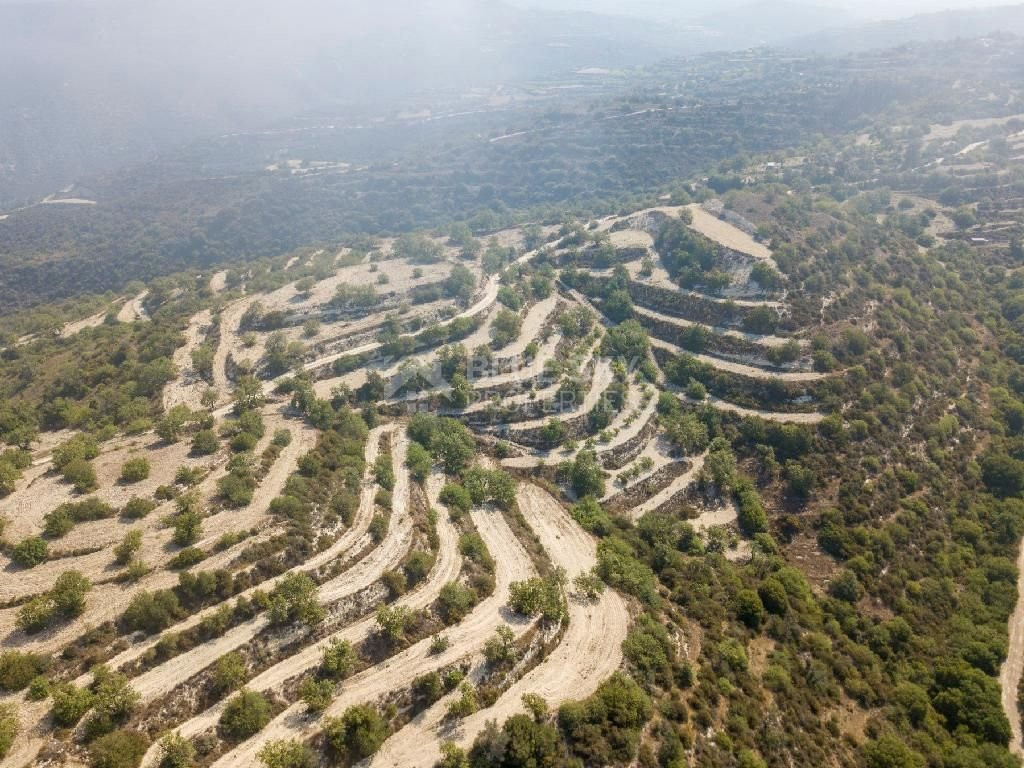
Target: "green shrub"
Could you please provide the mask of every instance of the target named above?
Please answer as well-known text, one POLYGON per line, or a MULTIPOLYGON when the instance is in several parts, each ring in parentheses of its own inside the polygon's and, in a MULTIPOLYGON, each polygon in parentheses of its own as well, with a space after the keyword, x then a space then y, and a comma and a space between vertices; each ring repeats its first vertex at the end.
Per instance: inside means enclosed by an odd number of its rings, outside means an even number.
POLYGON ((185 465, 178 467, 175 473, 175 484, 190 487, 197 485, 202 479, 205 473, 201 467, 192 467, 185 465))
POLYGON ((266 698, 258 692, 242 689, 237 695, 230 700, 224 709, 219 720, 219 730, 224 737, 232 741, 241 741, 248 738, 262 730, 270 720, 271 714, 271 707, 266 698))
POLYGON ((245 660, 239 652, 230 652, 220 657, 215 664, 212 680, 212 687, 217 696, 239 689, 246 679, 247 673, 245 660))
POLYGON ((168 563, 168 567, 173 570, 184 570, 200 562, 206 558, 207 554, 203 549, 196 547, 187 547, 177 553, 168 563))
POLYGON ((155 592, 142 591, 136 594, 132 599, 121 620, 127 631, 142 631, 148 634, 156 633, 169 626, 184 615, 176 594, 169 590, 159 590, 155 592))
POLYGON ((258 754, 260 761, 268 768, 316 768, 318 761, 311 748, 300 742, 293 740, 275 740, 265 744, 258 754))
POLYGON ((50 681, 45 675, 37 675, 31 682, 28 687, 27 698, 32 701, 42 701, 49 697, 50 693, 50 681))
POLYGON ((765 612, 763 604, 757 593, 752 590, 746 589, 738 592, 735 599, 735 608, 738 619, 748 626, 755 629, 760 626, 765 612))
POLYGON ((604 473, 594 451, 584 450, 579 453, 574 461, 570 463, 569 472, 569 478, 573 488, 580 499, 589 495, 599 498, 603 496, 605 491, 604 478, 604 473))
POLYGON ((85 689, 79 688, 69 683, 65 683, 55 687, 51 690, 52 708, 52 715, 56 724, 67 727, 74 726, 93 705, 93 696, 91 692, 85 689))
POLYGON ((460 684, 459 689, 460 695, 449 703, 447 710, 447 716, 455 718, 463 718, 467 717, 475 712, 479 709, 479 703, 476 689, 468 682, 465 681, 460 684))
POLYGON ((12 745, 19 730, 19 724, 16 705, 11 704, 0 705, 0 760, 7 755, 12 745))
POLYGON ((202 517, 197 511, 186 511, 175 516, 172 521, 174 532, 172 537, 175 544, 182 547, 186 547, 193 544, 198 541, 202 534, 202 517))
POLYGON ((100 737, 89 745, 90 765, 94 768, 136 768, 141 762, 147 750, 149 742, 144 735, 135 731, 117 730, 100 737))
POLYGON ((138 497, 133 497, 127 502, 122 510, 122 514, 126 517, 132 519, 141 519, 155 509, 157 505, 154 501, 138 497))
POLYGON ((317 680, 311 676, 305 676, 299 688, 299 694, 311 712, 318 713, 323 711, 330 704, 334 691, 334 683, 329 680, 317 680))
POLYGON ((46 535, 54 537, 61 537, 70 532, 76 523, 93 521, 110 518, 116 514, 116 510, 96 497, 91 497, 78 502, 70 502, 62 504, 54 510, 44 516, 45 531, 46 535))
POLYGON ((62 470, 70 463, 75 460, 90 460, 96 458, 99 454, 99 447, 95 439, 88 435, 82 434, 77 434, 54 449, 52 453, 52 460, 54 465, 58 470, 62 470))
POLYGON ((412 587, 424 580, 429 573, 434 563, 434 558, 430 553, 418 550, 411 552, 403 566, 404 571, 408 586, 412 587))
POLYGON ((386 517, 378 514, 373 517, 370 523, 368 531, 371 537, 375 543, 380 543, 384 538, 388 529, 388 521, 386 517))
POLYGON ((497 665, 512 660, 515 654, 515 633, 508 625, 502 624, 496 630, 493 636, 486 641, 483 650, 485 659, 492 665, 497 665))
POLYGON ((136 692, 125 675, 111 670, 104 665, 99 665, 93 669, 92 702, 96 713, 112 720, 122 720, 128 717, 141 699, 140 694, 136 692))
POLYGON ((377 456, 373 469, 375 481, 383 488, 389 491, 393 490, 396 480, 395 474, 390 456, 382 454, 377 456))
POLYGON ((463 486, 457 483, 447 483, 443 488, 439 496, 439 501, 447 506, 456 518, 471 511, 473 504, 472 499, 467 489, 463 486))
POLYGON ((125 462, 122 466, 120 474, 120 479, 122 483, 130 484, 139 482, 148 478, 150 474, 151 470, 150 462, 144 457, 136 457, 125 462))
POLYGON ((158 768, 192 768, 196 751, 191 741, 176 732, 168 733, 160 742, 161 758, 158 768))
POLYGON ((56 612, 55 605, 47 593, 33 598, 19 608, 16 620, 16 626, 25 633, 32 634, 40 631, 47 627, 53 619, 56 612))
POLYGON ((325 611, 318 601, 316 584, 306 573, 291 573, 284 576, 276 585, 270 597, 268 616, 273 624, 288 624, 300 621, 310 626, 320 623, 325 616, 325 611))
POLYGON ((194 435, 191 446, 191 451, 194 455, 201 456, 211 455, 215 453, 219 450, 220 444, 219 439, 215 431, 211 429, 205 429, 198 432, 194 435))
POLYGON ((350 642, 346 640, 334 639, 324 648, 322 654, 321 668, 322 672, 335 680, 345 679, 353 670, 356 659, 355 652, 350 642))
POLYGON ((442 587, 438 597, 438 610, 446 624, 453 624, 464 618, 469 612, 475 602, 476 596, 472 589, 456 582, 449 582, 442 587))
POLYGON ((74 617, 80 615, 85 610, 85 596, 91 589, 92 585, 89 579, 79 572, 74 570, 70 570, 62 573, 58 576, 50 593, 50 598, 53 602, 56 610, 66 617, 74 617))
POLYGON ((493 572, 495 567, 495 562, 481 536, 475 532, 462 535, 459 540, 459 548, 460 554, 475 563, 479 564, 488 572, 493 572))
POLYGON ((32 537, 22 541, 14 547, 11 553, 11 557, 14 562, 26 568, 31 568, 44 562, 48 556, 48 545, 43 539, 36 537, 32 537))
POLYGON ((739 497, 738 523, 747 536, 766 531, 768 527, 768 520, 759 494, 751 489, 740 492, 739 497))
POLYGON ((388 734, 387 723, 374 707, 367 705, 356 705, 347 709, 341 717, 326 720, 323 731, 328 743, 335 754, 340 758, 350 763, 355 763, 371 756, 380 748, 388 734))
POLYGON ((417 481, 421 482, 425 481, 432 469, 432 460, 428 451, 418 443, 413 442, 408 445, 406 460, 406 465, 409 469, 411 474, 417 481))
POLYGON ((62 468, 63 479, 72 484, 79 493, 87 493, 94 490, 98 487, 98 483, 94 468, 91 463, 83 459, 74 459, 62 468))
POLYGON ((10 651, 4 651, 0 656, 0 689, 9 692, 20 691, 30 684, 35 678, 49 668, 50 660, 47 656, 28 652, 10 651))
POLYGON ((519 582, 513 582, 510 586, 509 606, 518 613, 525 616, 543 615, 548 620, 560 620, 565 614, 565 603, 560 584, 553 576, 542 578, 533 578, 519 582))
POLYGON ((6 461, 0 461, 0 497, 4 497, 14 492, 17 482, 21 476, 21 471, 6 461))
POLYGON ((256 436, 249 432, 242 431, 235 435, 230 442, 230 446, 233 452, 240 453, 251 451, 256 447, 258 440, 256 436))
POLYGON ((115 562, 120 565, 126 565, 133 559, 137 552, 141 549, 143 537, 141 529, 130 529, 124 536, 119 544, 114 547, 115 562))

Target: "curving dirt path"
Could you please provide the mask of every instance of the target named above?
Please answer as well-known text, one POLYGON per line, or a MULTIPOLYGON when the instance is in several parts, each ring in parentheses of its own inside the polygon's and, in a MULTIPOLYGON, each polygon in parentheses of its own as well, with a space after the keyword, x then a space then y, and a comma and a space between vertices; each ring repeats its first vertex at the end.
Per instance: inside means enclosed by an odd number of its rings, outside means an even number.
POLYGON ((60 338, 67 339, 86 329, 97 327, 103 324, 110 310, 103 310, 88 317, 67 323, 62 327, 59 333, 60 338))
POLYGON ((520 335, 517 339, 501 350, 501 357, 523 354, 527 346, 536 340, 542 329, 556 309, 559 299, 558 293, 553 291, 551 296, 533 305, 527 312, 522 324, 520 335))
POLYGON ((692 204, 688 206, 692 216, 691 228, 708 238, 726 247, 760 260, 768 262, 771 266, 776 267, 772 252, 767 246, 754 240, 748 233, 721 219, 709 213, 699 204, 692 204))
POLYGON ((149 319, 143 305, 145 300, 149 293, 149 290, 145 290, 124 304, 117 315, 118 322, 127 323, 149 319))
POLYGON ((227 278, 227 270, 217 271, 210 279, 209 286, 213 294, 218 294, 223 291, 226 286, 227 278))
POLYGON ((242 317, 255 298, 247 298, 229 304, 222 309, 220 316, 220 338, 214 355, 213 370, 214 388, 218 391, 220 400, 225 402, 230 396, 232 386, 227 375, 227 358, 232 351, 241 348, 241 343, 239 330, 242 317))
MULTIPOLYGON (((517 634, 524 632, 531 622, 511 614, 506 607, 511 582, 527 579, 534 573, 530 559, 499 511, 475 509, 472 513, 474 523, 496 562, 496 583, 494 592, 480 603, 463 621, 444 632, 450 642, 449 649, 439 654, 430 654, 430 638, 423 640, 381 664, 366 670, 346 681, 339 695, 327 709, 325 716, 338 716, 353 704, 377 700, 393 690, 407 686, 416 676, 445 667, 468 655, 478 652, 502 620, 509 623, 517 634)), ((269 740, 310 736, 320 727, 320 721, 307 719, 304 704, 295 704, 284 711, 261 732, 215 763, 218 768, 253 765, 254 758, 261 745, 269 740)))
MULTIPOLYGON (((362 541, 373 515, 373 503, 376 487, 371 475, 371 467, 377 455, 381 436, 386 432, 394 431, 389 424, 370 431, 364 451, 364 457, 367 468, 364 477, 359 508, 350 527, 332 546, 285 573, 300 572, 316 569, 352 548, 362 541)), ((161 633, 131 647, 109 661, 108 666, 117 669, 135 660, 158 643, 163 636, 170 632, 181 632, 194 626, 218 610, 220 606, 213 606, 196 613, 161 633)), ((281 574, 240 594, 249 597, 253 591, 271 589, 285 574, 281 574)), ((90 678, 86 676, 75 682, 83 686, 90 678)))
POLYGON ((649 459, 652 463, 649 469, 628 480, 625 484, 621 485, 617 482, 609 483, 605 495, 599 500, 604 502, 621 493, 630 489, 649 478, 661 469, 675 461, 673 457, 674 449, 665 435, 656 433, 654 437, 644 446, 644 450, 640 453, 622 469, 626 469, 635 465, 642 459, 649 459))
MULTIPOLYGON (((375 616, 369 616, 332 635, 308 646, 250 680, 246 685, 250 690, 266 691, 279 686, 319 664, 323 649, 333 640, 342 639, 357 643, 369 636, 376 627, 375 616)), ((454 526, 446 516, 439 516, 438 527, 440 546, 434 565, 426 580, 396 602, 413 610, 423 609, 433 602, 444 585, 457 577, 461 567, 461 558, 458 551, 458 534, 454 526)), ((264 743, 273 737, 275 724, 282 726, 296 719, 300 725, 306 723, 306 718, 300 715, 306 709, 303 703, 295 703, 287 709, 258 734, 221 758, 214 765, 256 765, 256 754, 264 743)), ((194 736, 214 726, 228 701, 224 700, 181 726, 177 731, 187 737, 194 736)), ((434 501, 443 486, 443 478, 435 474, 428 484, 428 496, 434 501)), ((370 669, 344 682, 344 694, 355 690, 370 669)), ((404 666, 400 671, 404 681, 414 673, 404 666)), ((152 748, 143 765, 150 765, 156 756, 152 748)), ((398 475, 405 475, 407 484, 408 473, 404 471, 398 475)), ((399 489, 396 483, 396 500, 399 489)))
POLYGON ((654 245, 654 237, 647 231, 636 229, 627 229, 623 230, 619 230, 609 233, 609 242, 617 248, 622 248, 641 247, 651 249, 654 245))
MULTIPOLYGON (((94 541, 109 544, 120 539, 129 528, 140 528, 144 534, 141 556, 155 570, 134 584, 124 584, 110 581, 96 584, 89 594, 85 612, 73 622, 36 635, 27 636, 15 630, 17 608, 0 610, 0 634, 5 637, 5 644, 40 652, 54 652, 80 634, 82 626, 94 625, 117 619, 137 592, 172 587, 178 582, 177 573, 159 569, 172 558, 177 549, 168 546, 172 536, 170 529, 160 527, 161 512, 158 508, 143 520, 131 524, 115 519, 83 524, 87 535, 99 536, 94 541)), ((212 547, 223 534, 257 527, 269 522, 267 514, 270 503, 281 491, 300 457, 315 445, 316 431, 304 424, 287 422, 293 438, 256 489, 251 503, 243 509, 227 509, 205 517, 203 521, 203 538, 196 546, 206 549, 212 547)), ((105 549, 97 553, 54 561, 50 570, 40 571, 40 581, 35 583, 32 571, 19 571, 17 576, 32 585, 33 592, 39 592, 53 585, 47 580, 70 568, 78 569, 94 580, 113 575, 111 552, 105 549)), ((244 541, 205 560, 196 569, 207 570, 227 562, 250 542, 244 541)), ((222 467, 205 478, 198 488, 205 499, 214 490, 217 478, 226 471, 222 467)), ((269 442, 273 428, 286 422, 267 418, 268 433, 262 440, 264 445, 269 442)))
POLYGON ((775 371, 735 362, 704 354, 691 352, 671 343, 652 337, 650 341, 652 347, 663 349, 677 355, 686 355, 722 371, 736 374, 744 377, 764 380, 773 379, 782 381, 799 382, 817 381, 826 378, 829 374, 813 371, 775 371))
MULTIPOLYGON (((473 317, 491 308, 495 303, 500 285, 500 275, 488 277, 480 296, 475 303, 465 310, 439 325, 446 326, 456 319, 473 317)), ((303 365, 304 370, 312 372, 331 364, 342 357, 374 352, 383 346, 378 342, 372 342, 355 348, 324 355, 303 365)), ((221 339, 214 365, 215 381, 219 375, 225 382, 218 381, 217 385, 220 390, 226 382, 224 367, 228 351, 224 341, 228 325, 222 316, 221 339)), ((533 258, 539 251, 535 250, 526 253, 516 259, 511 265, 524 263, 533 258)), ((264 392, 271 393, 280 379, 274 379, 264 383, 264 392)), ((230 406, 226 405, 215 411, 215 415, 221 415, 230 411, 230 406)), ((245 303, 257 297, 253 297, 239 303, 245 303)), ((239 311, 239 319, 244 310, 239 311)), ((234 326, 237 330, 237 322, 234 326)), ((234 320, 233 316, 228 319, 234 320)))
MULTIPOLYGON (((627 391, 627 401, 606 429, 615 435, 606 443, 597 442, 596 449, 599 458, 636 437, 645 427, 656 411, 658 399, 657 392, 652 390, 652 395, 647 404, 640 409, 642 394, 637 383, 631 383, 627 391), (625 423, 633 416, 631 423, 625 423)), ((523 456, 509 457, 500 461, 501 466, 515 468, 531 468, 542 462, 548 464, 574 459, 580 451, 585 449, 585 445, 574 450, 568 450, 562 447, 546 451, 540 450, 533 451, 523 456)))
MULTIPOLYGON (((702 324, 671 315, 664 314, 642 306, 634 305, 634 310, 636 314, 683 328, 701 327, 712 333, 750 341, 768 347, 775 347, 782 346, 795 339, 769 335, 761 335, 748 333, 736 330, 702 324)), ((807 345, 805 340, 796 340, 803 345, 807 345)))
MULTIPOLYGON (((553 709, 568 700, 581 699, 593 694, 601 682, 613 674, 622 663, 622 645, 628 631, 630 617, 624 601, 614 590, 607 589, 596 602, 569 600, 570 623, 558 647, 536 667, 507 689, 491 707, 479 711, 457 723, 454 728, 444 727, 447 700, 441 701, 389 739, 371 761, 371 765, 400 767, 431 766, 440 758, 440 741, 451 740, 467 747, 490 720, 505 721, 508 717, 525 711, 521 697, 528 692, 540 695, 553 709)), ((554 498, 536 486, 524 484, 519 492, 520 509, 556 565, 565 569, 570 580, 596 565, 596 547, 593 539, 576 524, 554 498)))
POLYGON ((691 465, 686 471, 677 477, 668 485, 659 492, 631 510, 629 514, 630 519, 635 522, 648 512, 654 510, 671 499, 675 494, 689 487, 697 478, 704 465, 707 453, 689 458, 691 465))
MULTIPOLYGON (((578 416, 586 413, 595 407, 614 378, 610 363, 606 360, 599 360, 596 364, 592 380, 586 393, 583 402, 568 415, 572 416, 578 416)), ((513 423, 516 430, 522 430, 538 428, 547 424, 554 414, 549 414, 542 418, 513 423)), ((538 399, 546 393, 553 394, 559 389, 557 384, 542 392, 537 393, 538 399)), ((517 398, 507 398, 504 403, 515 402, 517 398)), ((482 402, 481 407, 486 408, 487 404, 482 402)), ((473 410, 480 410, 480 407, 473 410)))
POLYGON ((1011 732, 1009 747, 1012 753, 1019 756, 1023 755, 1021 714, 1018 705, 1018 685, 1024 670, 1024 539, 1022 539, 1017 560, 1018 577, 1017 582, 1018 598, 1013 612, 1009 620, 1009 642, 1007 656, 1000 670, 999 679, 1001 690, 1001 701, 1004 712, 1010 724, 1011 732))
POLYGON ((730 497, 724 503, 719 506, 707 508, 697 517, 688 521, 697 533, 703 533, 713 527, 729 526, 736 522, 738 517, 738 507, 734 499, 730 497))
POLYGON ((30 701, 22 694, 11 697, 5 697, 5 702, 16 704, 19 723, 19 730, 9 752, 0 764, 6 768, 26 768, 37 765, 36 758, 52 732, 52 726, 48 717, 52 704, 49 699, 37 702, 30 701))
MULTIPOLYGON (((719 410, 731 412, 744 417, 756 417, 770 422, 814 425, 819 423, 825 418, 825 414, 818 412, 774 412, 748 408, 734 404, 711 395, 706 395, 705 402, 719 410)), ((694 401, 680 396, 685 401, 692 404, 698 404, 694 401)))
MULTIPOLYGON (((643 262, 639 260, 630 262, 624 265, 629 273, 632 280, 636 282, 645 284, 672 291, 680 291, 680 286, 671 277, 658 258, 655 263, 650 275, 641 274, 643 267, 643 262)), ((589 270, 594 274, 598 270, 589 270)))
POLYGON ((203 310, 191 318, 185 333, 186 341, 185 345, 176 349, 173 355, 173 361, 179 376, 166 385, 163 396, 164 409, 168 410, 176 405, 183 404, 195 411, 201 407, 200 398, 208 385, 195 374, 192 368, 191 352, 199 346, 212 322, 212 313, 208 310, 203 310))
MULTIPOLYGON (((351 568, 321 586, 317 594, 321 602, 329 602, 350 596, 373 584, 383 572, 397 566, 402 560, 412 541, 413 524, 408 511, 408 472, 404 468, 407 441, 398 433, 393 453, 396 470, 396 483, 393 494, 394 508, 388 532, 380 546, 375 548, 351 568)), ((132 685, 145 702, 170 692, 182 682, 206 668, 222 655, 247 643, 269 626, 269 619, 264 613, 230 630, 222 636, 176 657, 134 679, 132 685)), ((270 587, 264 583, 264 591, 270 587)), ((308 562, 303 570, 308 570, 308 562)))

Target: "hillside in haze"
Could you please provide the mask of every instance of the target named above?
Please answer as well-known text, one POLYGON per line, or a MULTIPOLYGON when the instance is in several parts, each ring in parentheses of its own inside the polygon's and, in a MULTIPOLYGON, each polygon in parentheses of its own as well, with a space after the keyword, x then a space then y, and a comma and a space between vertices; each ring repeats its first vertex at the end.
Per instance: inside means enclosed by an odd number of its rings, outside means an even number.
POLYGON ((907 43, 968 38, 994 34, 1024 35, 1024 5, 1008 5, 988 8, 953 10, 917 15, 909 18, 856 25, 828 25, 833 28, 783 41, 784 46, 806 51, 825 53, 864 51, 901 45, 907 43))
POLYGON ((652 0, 636 4, 608 2, 591 6, 551 3, 544 9, 482 0, 395 0, 384 14, 370 1, 298 0, 294 3, 186 0, 180 3, 116 0, 9 0, 0 3, 0 210, 9 209, 196 139, 229 132, 265 130, 298 115, 401 111, 410 101, 419 109, 442 100, 456 111, 479 109, 481 102, 463 99, 471 91, 563 79, 578 71, 641 67, 669 57, 793 42, 800 47, 825 51, 893 45, 906 38, 937 39, 1024 27, 1019 9, 977 10, 867 26, 854 26, 864 15, 832 3, 732 2, 714 7, 692 2, 672 6, 652 0))
POLYGON ((580 14, 522 11, 496 3, 456 0, 427 4, 397 0, 386 17, 374 12, 375 3, 302 0, 296 3, 196 2, 176 3, 59 0, 0 4, 0 203, 49 194, 83 175, 105 170, 199 136, 259 127, 301 111, 352 104, 393 104, 413 95, 441 91, 454 96, 472 87, 572 72, 581 67, 620 67, 646 63, 685 50, 678 37, 642 22, 580 14))

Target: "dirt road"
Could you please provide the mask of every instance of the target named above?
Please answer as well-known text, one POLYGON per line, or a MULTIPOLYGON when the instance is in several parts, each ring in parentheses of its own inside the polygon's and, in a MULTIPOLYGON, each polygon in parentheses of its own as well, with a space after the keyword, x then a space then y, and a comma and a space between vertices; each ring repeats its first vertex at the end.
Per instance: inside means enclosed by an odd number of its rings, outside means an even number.
MULTIPOLYGON (((362 541, 373 515, 373 502, 376 486, 372 480, 370 469, 377 455, 381 436, 394 430, 394 426, 388 425, 376 428, 369 433, 364 453, 367 470, 364 476, 360 505, 354 517, 352 525, 332 546, 288 572, 298 572, 316 569, 348 551, 362 541)), ((110 660, 108 666, 117 669, 135 660, 158 643, 165 634, 187 630, 218 610, 218 605, 196 613, 162 633, 132 647, 110 660)), ((242 593, 246 598, 256 589, 269 590, 285 573, 242 593)), ((82 685, 90 679, 86 677, 75 682, 82 685)))
MULTIPOLYGON (((433 765, 439 758, 441 740, 454 740, 464 747, 469 746, 488 721, 495 720, 500 724, 510 716, 523 712, 522 696, 527 693, 539 694, 553 709, 568 700, 585 698, 593 693, 601 682, 615 672, 622 663, 622 644, 627 634, 630 621, 624 600, 612 590, 606 590, 597 602, 570 600, 570 623, 558 647, 541 663, 503 693, 493 706, 481 710, 459 722, 454 729, 441 728, 447 705, 444 699, 389 739, 371 761, 371 765, 401 768, 433 765)), ((596 564, 596 548, 593 540, 568 515, 558 502, 544 491, 532 485, 523 485, 519 493, 520 509, 556 565, 565 568, 570 580, 596 564)))
POLYGON ((757 335, 736 330, 706 325, 671 315, 664 314, 642 306, 634 306, 634 311, 639 315, 670 324, 686 329, 696 327, 701 327, 714 334, 728 336, 753 342, 768 347, 782 346, 794 339, 770 335, 757 335))
POLYGON ((631 510, 630 517, 633 522, 637 521, 646 513, 654 510, 671 499, 677 493, 689 487, 696 479, 703 467, 706 453, 688 459, 690 467, 659 492, 631 510))
MULTIPOLYGON (((332 635, 308 646, 258 675, 247 683, 248 688, 259 691, 271 690, 315 667, 320 661, 323 649, 333 640, 344 639, 355 644, 365 639, 376 627, 375 616, 369 616, 332 635)), ((444 584, 457 578, 461 565, 461 558, 458 551, 458 533, 447 516, 440 516, 438 521, 439 549, 434 565, 426 580, 396 602, 413 610, 423 609, 434 601, 444 584)), ((260 733, 220 759, 215 765, 256 765, 256 752, 270 737, 275 724, 284 725, 293 721, 306 722, 300 713, 305 709, 305 704, 297 703, 288 708, 260 733)), ((223 701, 180 726, 178 730, 184 736, 194 736, 215 725, 227 702, 223 701)), ((444 483, 436 475, 427 487, 430 498, 435 499, 444 483)), ((354 690, 367 671, 345 682, 344 691, 354 690)), ((156 755, 148 755, 144 765, 149 765, 156 755)), ((401 675, 413 674, 403 667, 401 675)), ((395 493, 396 502, 400 489, 396 484, 395 493)))
MULTIPOLYGON (((338 697, 332 702, 325 715, 338 716, 352 704, 375 701, 390 691, 407 686, 416 676, 445 667, 466 656, 477 653, 502 620, 509 621, 517 633, 524 632, 531 622, 510 615, 506 607, 510 583, 528 578, 533 572, 529 558, 499 512, 476 509, 472 513, 473 521, 496 562, 496 585, 493 594, 486 598, 461 622, 445 631, 450 642, 449 649, 439 654, 430 654, 430 639, 423 640, 382 664, 364 671, 345 682, 338 697)), ((300 738, 312 735, 320 726, 320 722, 307 720, 303 703, 288 708, 257 735, 215 763, 216 768, 251 766, 261 745, 270 740, 285 738, 300 738)))
POLYGON ((700 204, 690 204, 689 208, 693 218, 691 228, 723 246, 766 262, 776 267, 771 250, 763 244, 756 241, 746 232, 704 210, 700 204))
MULTIPOLYGON (((397 434, 393 453, 396 469, 396 483, 393 494, 394 508, 388 532, 381 544, 344 573, 321 586, 317 596, 322 603, 343 599, 368 587, 378 579, 383 571, 396 567, 401 561, 411 542, 412 532, 412 521, 408 511, 408 471, 404 469, 406 442, 401 432, 397 434)), ((134 679, 132 685, 145 702, 170 692, 182 682, 206 668, 222 655, 247 643, 269 626, 269 620, 264 613, 247 622, 232 629, 224 635, 176 657, 134 679)))
POLYGON ((1024 540, 1022 540, 1017 561, 1018 576, 1017 583, 1018 598, 1009 622, 1009 643, 1007 656, 1000 670, 999 680, 1001 688, 1001 700, 1003 709, 1009 721, 1011 729, 1010 749, 1016 756, 1024 755, 1022 744, 1022 729, 1021 716, 1018 706, 1018 685, 1024 670, 1024 540))
POLYGON ((127 323, 149 319, 143 304, 150 291, 145 290, 125 303, 120 310, 117 316, 117 320, 122 323, 127 323))
POLYGON ((721 371, 732 373, 749 378, 765 380, 773 379, 782 381, 799 382, 817 381, 834 374, 829 374, 813 371, 775 371, 735 362, 721 358, 699 353, 693 353, 674 344, 655 338, 650 338, 651 347, 662 349, 676 355, 693 357, 699 361, 721 371))
MULTIPOLYGON (((705 399, 707 403, 719 410, 735 413, 744 417, 756 417, 768 421, 780 423, 806 424, 811 425, 819 423, 825 418, 825 414, 818 412, 796 412, 792 413, 767 411, 758 409, 751 409, 728 402, 714 396, 708 395, 705 399)), ((684 401, 694 404, 696 402, 681 396, 684 401)))
POLYGON ((191 354, 200 344, 212 322, 211 310, 204 310, 191 318, 185 333, 186 341, 185 345, 176 349, 173 355, 173 362, 178 373, 177 377, 166 385, 163 397, 164 410, 168 410, 177 405, 183 404, 194 410, 199 409, 201 405, 200 400, 201 394, 209 386, 194 373, 191 354))

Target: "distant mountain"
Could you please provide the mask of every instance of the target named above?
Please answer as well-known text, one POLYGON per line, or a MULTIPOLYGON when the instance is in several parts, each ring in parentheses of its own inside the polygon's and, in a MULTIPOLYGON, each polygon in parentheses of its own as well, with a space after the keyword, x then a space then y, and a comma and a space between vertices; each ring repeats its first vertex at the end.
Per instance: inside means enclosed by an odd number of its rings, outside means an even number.
POLYGON ((912 42, 925 42, 977 37, 1001 33, 1024 35, 1024 5, 1009 5, 986 8, 957 10, 917 15, 903 19, 840 27, 794 37, 782 43, 785 47, 805 52, 844 53, 886 48, 912 42))
POLYGON ((252 130, 304 111, 360 104, 392 104, 415 94, 439 90, 454 96, 473 87, 541 78, 586 67, 616 68, 643 64, 691 50, 685 36, 643 21, 582 13, 524 10, 488 0, 289 0, 54 0, 0 4, 0 204, 53 192, 81 176, 107 170, 198 137, 238 130, 252 130))
POLYGON ((856 14, 839 8, 795 2, 760 0, 737 7, 717 10, 712 14, 703 15, 693 23, 708 39, 723 49, 737 49, 770 44, 799 35, 804 35, 819 32, 830 27, 855 23, 861 20, 856 14))

